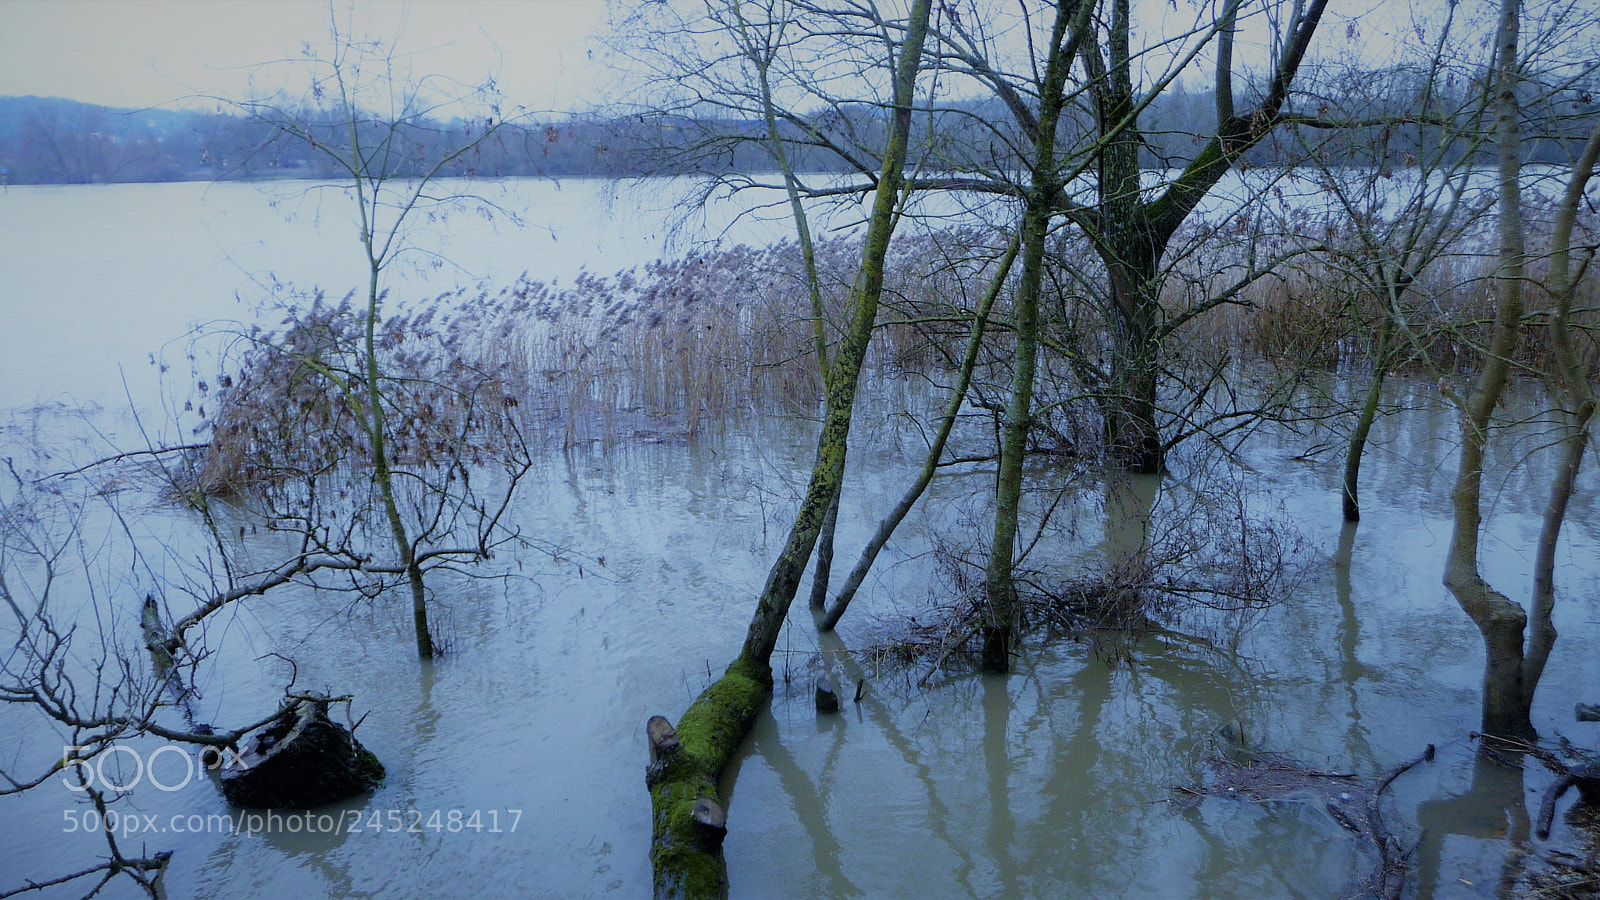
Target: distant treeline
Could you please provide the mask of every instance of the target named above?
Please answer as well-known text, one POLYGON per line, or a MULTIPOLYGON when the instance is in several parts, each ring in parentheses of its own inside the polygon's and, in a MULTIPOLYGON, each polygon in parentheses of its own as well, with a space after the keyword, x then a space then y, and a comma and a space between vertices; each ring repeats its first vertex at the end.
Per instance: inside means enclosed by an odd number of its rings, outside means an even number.
MULTIPOLYGON (((332 159, 305 141, 287 138, 275 124, 253 116, 159 109, 127 110, 32 96, 0 98, 0 167, 8 184, 55 184, 340 177, 332 159)), ((762 122, 645 112, 624 116, 576 117, 533 124, 504 124, 455 162, 447 174, 483 176, 608 177, 769 171, 773 166, 762 122)), ((1279 129, 1250 152, 1250 165, 1294 165, 1315 152, 1324 164, 1405 165, 1404 154, 1390 155, 1383 149, 1442 141, 1458 147, 1457 156, 1482 155, 1487 165, 1486 124, 1473 115, 1482 108, 1464 91, 1458 102, 1413 109, 1403 81, 1390 76, 1339 86, 1305 118, 1329 123, 1388 120, 1360 127, 1279 129), (1375 83, 1385 85, 1381 97, 1360 89, 1375 83)), ((1010 116, 990 102, 952 103, 918 121, 922 171, 975 172, 1013 165, 1004 124, 1010 116)), ((882 146, 882 114, 868 104, 840 104, 785 126, 795 168, 808 172, 873 171, 875 148, 882 146)), ((1145 165, 1181 168, 1202 148, 1215 128, 1215 102, 1209 90, 1186 90, 1181 83, 1154 97, 1139 119, 1145 135, 1145 165)), ((1579 136, 1566 134, 1566 123, 1593 109, 1595 92, 1570 86, 1529 119, 1526 161, 1567 165, 1579 136)), ((484 124, 455 121, 408 128, 405 141, 417 160, 438 158, 452 148, 469 144, 484 124)), ((345 123, 308 121, 307 130, 332 141, 347 140, 345 123)), ((1088 127, 1069 111, 1062 129, 1088 127)), ((404 160, 390 174, 406 175, 404 160)))
MULTIPOLYGON (((54 98, 0 97, 0 160, 10 184, 64 184, 279 178, 339 178, 332 159, 307 143, 286 138, 275 125, 250 116, 190 111, 116 109, 54 98)), ((679 126, 666 120, 575 118, 556 122, 503 125, 459 161, 450 174, 487 176, 602 177, 670 171, 671 148, 684 143, 679 126)), ((450 121, 406 130, 408 149, 425 149, 416 158, 438 159, 437 151, 471 141, 473 124, 450 121)), ((723 162, 730 170, 761 169, 765 158, 758 147, 743 147, 723 162)), ((317 134, 340 135, 333 123, 309 123, 317 134)))

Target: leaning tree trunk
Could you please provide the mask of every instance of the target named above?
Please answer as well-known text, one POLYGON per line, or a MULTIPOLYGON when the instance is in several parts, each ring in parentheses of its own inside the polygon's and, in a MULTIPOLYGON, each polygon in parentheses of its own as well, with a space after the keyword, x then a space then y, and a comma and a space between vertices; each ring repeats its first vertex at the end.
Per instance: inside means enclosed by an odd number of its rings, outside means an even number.
POLYGON ((935 475, 951 432, 965 399, 981 348, 991 310, 1003 288, 1018 251, 1018 236, 1014 236, 998 263, 996 271, 976 313, 958 374, 958 382, 950 394, 938 429, 916 479, 897 504, 879 525, 834 600, 818 623, 819 630, 826 632, 834 629, 862 584, 873 563, 900 523, 913 507, 935 475))
POLYGON ((1164 461, 1157 419, 1157 388, 1161 357, 1157 324, 1161 313, 1156 269, 1170 235, 1156 231, 1140 198, 1141 176, 1140 156, 1145 147, 1143 135, 1129 122, 1137 122, 1137 99, 1131 73, 1134 62, 1130 46, 1131 13, 1129 0, 1115 0, 1106 44, 1107 58, 1102 60, 1097 49, 1084 47, 1084 59, 1092 80, 1091 91, 1103 144, 1098 156, 1099 205, 1090 236, 1105 267, 1109 283, 1111 354, 1107 395, 1103 396, 1104 442, 1109 457, 1128 472, 1153 475, 1162 471, 1164 461))
POLYGON ((647 771, 653 814, 652 860, 657 898, 717 898, 727 894, 727 873, 720 845, 726 826, 720 782, 728 764, 744 739, 772 684, 770 658, 830 504, 842 481, 845 452, 857 386, 882 291, 884 262, 896 219, 910 130, 913 93, 931 8, 931 0, 915 0, 895 68, 893 117, 857 280, 853 289, 850 326, 830 366, 825 416, 812 477, 783 550, 770 571, 741 652, 722 677, 708 687, 687 710, 674 731, 664 720, 651 723, 652 764, 647 771))
POLYGON ((1495 279, 1496 303, 1493 332, 1481 372, 1461 408, 1461 454, 1457 481, 1453 491, 1454 525, 1443 581, 1482 634, 1486 650, 1481 717, 1481 731, 1502 738, 1531 738, 1534 734, 1523 681, 1525 610, 1491 587, 1481 575, 1477 559, 1481 526, 1481 487, 1486 447, 1494 410, 1508 377, 1511 357, 1516 348, 1522 311, 1525 248, 1520 199, 1520 145, 1516 91, 1519 0, 1502 0, 1495 42, 1496 70, 1495 84, 1496 136, 1499 153, 1499 261, 1495 279))
POLYGON ((1343 518, 1347 522, 1358 522, 1360 517, 1358 486, 1361 463, 1367 441, 1381 403, 1383 389, 1390 361, 1390 351, 1395 324, 1392 313, 1386 309, 1380 322, 1378 338, 1368 390, 1348 445, 1343 478, 1342 503, 1343 518))
MULTIPOLYGON (((742 53, 753 66, 757 79, 765 125, 772 158, 784 180, 785 190, 801 253, 803 269, 810 301, 815 355, 825 391, 832 377, 828 351, 826 314, 816 262, 812 232, 804 205, 800 182, 791 163, 783 141, 769 75, 777 51, 772 45, 755 39, 736 5, 734 9, 742 53)), ((811 609, 822 610, 826 604, 834 552, 834 542, 841 491, 836 490, 821 525, 821 532, 816 545, 816 558, 810 602, 811 609)))
POLYGON ((1571 235, 1579 207, 1600 156, 1600 116, 1596 117, 1592 131, 1572 172, 1557 216, 1551 239, 1552 251, 1549 281, 1554 300, 1549 329, 1549 345, 1556 369, 1557 394, 1563 398, 1560 459, 1544 515, 1536 554, 1529 644, 1523 666, 1524 703, 1531 708, 1533 696, 1557 636, 1553 622, 1555 553, 1563 523, 1589 441, 1589 426, 1596 412, 1596 400, 1587 369, 1574 346, 1569 328, 1571 308, 1577 283, 1571 272, 1571 235))
MULTIPOLYGON (((380 385, 381 372, 377 356, 376 331, 380 298, 378 280, 380 267, 369 247, 370 277, 364 336, 365 374, 368 412, 364 423, 371 448, 374 475, 394 544, 410 588, 416 648, 420 659, 427 660, 436 655, 429 625, 423 574, 416 560, 416 554, 400 512, 395 492, 386 432, 387 428, 380 385)), ((366 215, 364 202, 361 215, 366 215)))
POLYGON ((836 490, 822 522, 820 533, 816 545, 816 559, 813 570, 813 580, 809 604, 813 611, 823 611, 826 607, 834 553, 834 544, 840 500, 842 490, 836 490))

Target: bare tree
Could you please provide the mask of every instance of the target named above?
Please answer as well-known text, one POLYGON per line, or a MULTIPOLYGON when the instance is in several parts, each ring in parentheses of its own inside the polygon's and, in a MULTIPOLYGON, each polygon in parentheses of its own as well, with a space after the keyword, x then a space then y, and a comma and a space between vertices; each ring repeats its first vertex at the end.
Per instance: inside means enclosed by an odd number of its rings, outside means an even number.
POLYGON ((651 728, 653 762, 648 774, 654 821, 652 854, 657 897, 717 897, 726 891, 726 870, 720 847, 725 824, 719 781, 769 692, 772 681, 770 659, 830 504, 839 490, 857 387, 883 288, 884 262, 900 209, 915 90, 931 9, 931 0, 915 0, 904 26, 904 39, 896 49, 888 135, 855 285, 852 290, 848 328, 830 364, 824 419, 812 476, 780 556, 771 567, 740 653, 722 677, 709 686, 685 712, 675 731, 663 721, 651 728))
MULTIPOLYGON (((1363 63, 1314 73, 1306 88, 1319 112, 1288 117, 1296 138, 1305 144, 1304 158, 1328 209, 1299 223, 1297 240, 1315 251, 1307 279, 1337 284, 1349 325, 1343 336, 1370 349, 1371 373, 1347 441, 1341 490, 1343 519, 1354 523, 1360 518, 1359 473, 1371 429, 1380 412, 1386 378, 1393 367, 1410 362, 1439 377, 1429 351, 1430 311, 1449 306, 1448 294, 1462 289, 1458 281, 1426 277, 1451 262, 1470 270, 1479 226, 1494 203, 1494 194, 1477 174, 1476 162, 1489 137, 1485 128, 1487 93, 1451 89, 1458 82, 1470 82, 1472 73, 1460 71, 1456 9, 1452 5, 1433 26, 1437 32, 1419 60, 1385 69, 1380 79, 1363 63)), ((1323 333, 1306 339, 1328 342, 1335 336, 1323 333)))
MULTIPOLYGON (((395 266, 418 254, 442 262, 411 241, 418 219, 462 212, 511 216, 472 185, 477 155, 498 139, 507 122, 492 80, 466 85, 441 75, 414 76, 408 58, 392 43, 359 35, 331 9, 328 42, 307 48, 290 70, 310 79, 303 96, 294 103, 284 97, 239 101, 236 106, 270 131, 256 155, 275 153, 287 143, 311 148, 339 173, 335 184, 315 190, 337 190, 354 202, 367 281, 358 298, 359 333, 342 331, 349 311, 320 320, 316 311, 278 336, 281 361, 257 354, 250 361, 266 384, 251 384, 232 394, 224 430, 248 452, 295 452, 293 435, 283 434, 276 445, 254 433, 265 386, 290 392, 267 400, 299 403, 305 380, 273 381, 288 371, 306 371, 332 400, 330 407, 308 400, 329 421, 303 420, 296 427, 323 427, 335 439, 323 464, 349 464, 357 457, 369 467, 373 498, 386 523, 393 570, 402 574, 410 591, 416 646, 421 659, 435 656, 424 575, 431 562, 487 556, 487 530, 465 547, 439 546, 467 512, 492 531, 509 503, 511 489, 530 465, 514 418, 495 409, 508 394, 488 396, 497 376, 462 363, 462 356, 443 361, 407 351, 418 338, 403 331, 404 322, 384 320, 395 266), (471 493, 467 466, 480 461, 462 453, 469 432, 484 429, 486 418, 503 439, 508 487, 498 504, 483 505, 471 493), (445 128, 439 118, 466 118, 466 128, 445 128), (409 455, 400 455, 393 443, 410 433, 409 455), (423 396, 418 384, 444 388, 443 395, 423 396), (430 364, 450 371, 414 371, 430 364), (451 407, 447 423, 432 421, 451 407)), ((330 469, 286 464, 297 479, 315 479, 330 469)), ((316 486, 307 484, 295 503, 315 503, 316 486)), ((273 470, 273 460, 257 460, 255 468, 273 470)), ((277 508, 270 516, 281 520, 288 511, 277 508)), ((271 351, 272 340, 257 343, 271 351)))
POLYGON ((1600 139, 1592 132, 1570 176, 1557 222, 1554 275, 1549 287, 1556 301, 1552 336, 1563 398, 1563 456, 1546 513, 1536 569, 1533 633, 1526 638, 1528 611, 1486 582, 1477 563, 1483 516, 1481 495, 1485 457, 1496 409, 1510 375, 1521 334, 1529 269, 1521 162, 1525 153, 1522 94, 1527 62, 1519 48, 1524 14, 1520 0, 1502 0, 1494 35, 1490 87, 1497 155, 1498 237, 1494 320, 1482 367, 1465 395, 1459 397, 1447 381, 1442 383, 1460 408, 1461 446, 1459 469, 1452 495, 1454 522, 1443 581, 1482 634, 1486 651, 1482 704, 1482 732, 1502 738, 1533 738, 1535 731, 1531 719, 1532 701, 1554 640, 1552 566, 1554 548, 1582 454, 1593 397, 1587 374, 1577 362, 1567 330, 1573 285, 1570 239, 1578 207, 1600 151, 1600 139))

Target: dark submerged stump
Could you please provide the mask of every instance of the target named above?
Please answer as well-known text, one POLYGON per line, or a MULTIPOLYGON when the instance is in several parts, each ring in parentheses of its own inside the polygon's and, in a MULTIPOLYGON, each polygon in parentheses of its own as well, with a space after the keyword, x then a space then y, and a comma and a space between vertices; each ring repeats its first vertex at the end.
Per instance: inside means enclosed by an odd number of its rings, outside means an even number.
POLYGON ((310 808, 337 802, 376 787, 384 778, 384 766, 347 729, 328 718, 328 698, 306 697, 289 703, 276 720, 260 729, 247 744, 239 759, 220 773, 220 785, 225 798, 234 805, 251 808, 310 808))
POLYGON ((840 711, 841 706, 838 694, 831 680, 826 676, 821 676, 815 682, 815 706, 817 711, 821 713, 835 713, 840 711))

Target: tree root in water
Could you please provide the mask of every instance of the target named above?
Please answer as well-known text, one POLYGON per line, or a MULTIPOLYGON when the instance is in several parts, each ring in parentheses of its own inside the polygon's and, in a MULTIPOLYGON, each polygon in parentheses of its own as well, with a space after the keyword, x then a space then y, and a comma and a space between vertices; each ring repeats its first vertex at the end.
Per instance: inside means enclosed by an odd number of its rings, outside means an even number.
POLYGON ((1199 785, 1178 788, 1181 803, 1195 804, 1206 795, 1265 802, 1313 799, 1337 824, 1361 838, 1376 854, 1373 871, 1349 883, 1341 895, 1349 900, 1372 898, 1391 900, 1400 896, 1411 870, 1411 858, 1417 843, 1405 844, 1384 824, 1381 807, 1382 795, 1398 777, 1420 763, 1434 759, 1435 749, 1431 743, 1421 756, 1391 769, 1376 779, 1364 779, 1355 774, 1320 771, 1282 754, 1246 750, 1228 725, 1219 734, 1220 753, 1204 761, 1206 776, 1199 785))

